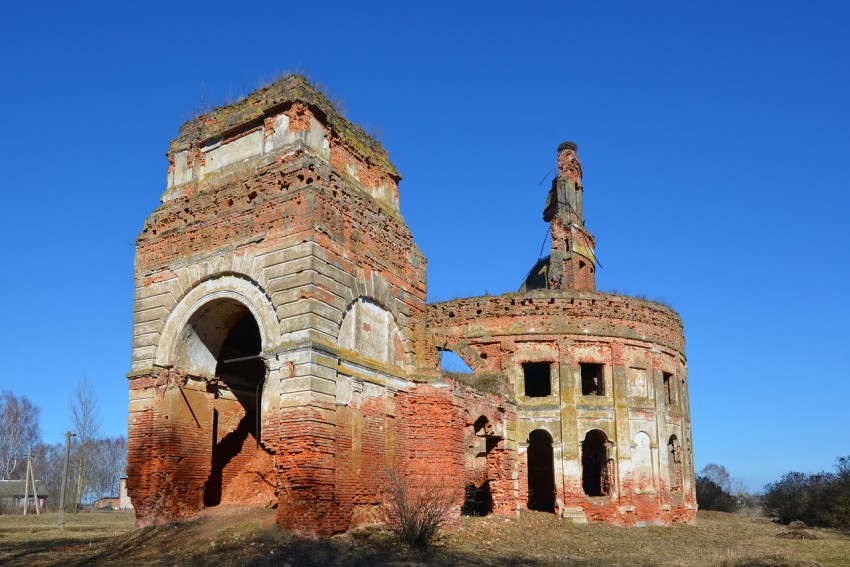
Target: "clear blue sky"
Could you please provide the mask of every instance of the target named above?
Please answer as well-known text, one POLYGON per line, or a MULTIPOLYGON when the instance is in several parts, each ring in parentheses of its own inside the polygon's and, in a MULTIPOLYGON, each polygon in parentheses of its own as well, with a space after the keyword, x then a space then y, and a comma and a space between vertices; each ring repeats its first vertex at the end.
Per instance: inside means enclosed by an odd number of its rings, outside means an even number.
POLYGON ((428 261, 431 300, 515 290, 538 255, 547 228, 540 218, 548 184, 539 182, 553 166, 558 142, 575 140, 585 170, 585 211, 603 265, 598 274, 598 287, 662 298, 678 309, 686 323, 696 467, 717 461, 756 488, 789 470, 816 471, 831 467, 835 457, 850 454, 847 407, 850 396, 850 236, 850 2, 620 2, 556 2, 529 8, 520 3, 331 3, 121 3, 18 2, 5 5, 0 23, 0 161, 2 269, 0 280, 0 387, 25 395, 42 408, 42 429, 47 441, 59 441, 68 424, 66 398, 85 372, 97 386, 107 435, 125 433, 132 308, 134 240, 165 187, 167 145, 204 97, 214 104, 253 88, 276 71, 302 68, 344 100, 349 119, 382 131, 380 138, 403 175, 400 207, 428 261))

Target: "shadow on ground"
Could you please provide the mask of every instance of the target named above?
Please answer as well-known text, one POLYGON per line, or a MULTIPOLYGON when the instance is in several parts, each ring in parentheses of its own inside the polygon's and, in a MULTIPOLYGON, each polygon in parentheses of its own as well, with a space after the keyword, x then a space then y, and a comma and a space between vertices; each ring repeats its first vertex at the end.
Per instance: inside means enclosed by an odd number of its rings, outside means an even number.
MULTIPOLYGON (((226 529, 211 541, 199 536, 197 522, 138 529, 121 536, 81 544, 76 540, 54 540, 46 544, 42 542, 17 543, 4 549, 4 565, 39 566, 46 565, 79 566, 135 565, 146 566, 169 566, 177 564, 184 566, 272 566, 337 567, 372 565, 392 566, 492 566, 492 557, 479 557, 437 546, 424 550, 412 550, 396 543, 387 535, 374 534, 361 538, 349 536, 321 540, 298 537, 272 526, 267 528, 239 527, 226 529)), ((499 561, 504 567, 549 565, 524 557, 505 557, 499 561)))
POLYGON ((274 525, 274 510, 208 509, 197 520, 131 530, 129 522, 123 528, 109 521, 113 533, 125 529, 123 534, 111 537, 80 531, 72 536, 60 533, 11 536, 13 527, 0 534, 0 564, 32 567, 59 565, 63 567, 128 565, 133 566, 273 566, 338 567, 377 565, 390 567, 455 566, 483 567, 497 564, 503 567, 558 565, 616 567, 620 566, 801 567, 821 564, 850 566, 850 535, 826 530, 812 530, 817 539, 785 538, 786 529, 771 522, 703 512, 699 526, 644 528, 618 528, 602 524, 574 525, 542 512, 524 512, 517 521, 497 517, 464 519, 428 550, 412 550, 398 543, 392 535, 377 529, 365 530, 321 540, 299 537, 274 525))

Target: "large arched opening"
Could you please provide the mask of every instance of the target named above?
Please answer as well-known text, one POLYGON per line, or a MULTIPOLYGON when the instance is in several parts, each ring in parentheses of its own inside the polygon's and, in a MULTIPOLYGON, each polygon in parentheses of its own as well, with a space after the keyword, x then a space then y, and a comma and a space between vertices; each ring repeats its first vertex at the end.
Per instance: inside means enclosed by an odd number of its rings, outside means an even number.
POLYGON ((210 473, 204 485, 203 502, 208 507, 224 503, 248 503, 256 501, 268 501, 274 494, 273 468, 270 454, 260 445, 261 421, 260 403, 266 374, 266 367, 262 358, 263 340, 256 318, 248 307, 231 296, 212 300, 198 308, 188 320, 179 336, 175 356, 176 366, 206 379, 212 408, 209 426, 211 449, 210 473))
POLYGON ((527 455, 528 471, 528 509, 549 512, 555 512, 555 501, 556 493, 554 467, 553 439, 548 431, 541 429, 536 429, 529 434, 527 455))

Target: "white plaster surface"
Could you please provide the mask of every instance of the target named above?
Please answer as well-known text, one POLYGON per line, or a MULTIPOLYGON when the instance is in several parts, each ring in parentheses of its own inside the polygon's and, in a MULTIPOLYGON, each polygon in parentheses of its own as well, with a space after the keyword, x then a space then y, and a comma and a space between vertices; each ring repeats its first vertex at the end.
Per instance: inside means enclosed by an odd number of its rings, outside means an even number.
POLYGON ((635 437, 631 456, 635 478, 638 490, 651 490, 653 487, 653 480, 651 450, 650 446, 651 442, 649 435, 641 430, 635 437))
POLYGON ((627 383, 627 389, 629 397, 634 398, 646 398, 648 395, 648 387, 647 370, 644 368, 635 368, 628 368, 627 383))
POLYGON ((264 136, 262 130, 258 130, 225 144, 209 146, 210 148, 204 150, 206 154, 206 163, 204 167, 204 173, 210 173, 232 164, 237 163, 261 154, 263 150, 263 146, 264 136))
POLYGON ((353 303, 346 314, 341 324, 338 341, 338 348, 357 353, 366 359, 404 369, 405 355, 402 348, 402 339, 397 325, 391 314, 380 306, 372 302, 361 298, 353 303))
POLYGON ((192 180, 193 172, 188 166, 188 151, 184 150, 174 155, 174 168, 169 177, 168 187, 185 183, 192 180))

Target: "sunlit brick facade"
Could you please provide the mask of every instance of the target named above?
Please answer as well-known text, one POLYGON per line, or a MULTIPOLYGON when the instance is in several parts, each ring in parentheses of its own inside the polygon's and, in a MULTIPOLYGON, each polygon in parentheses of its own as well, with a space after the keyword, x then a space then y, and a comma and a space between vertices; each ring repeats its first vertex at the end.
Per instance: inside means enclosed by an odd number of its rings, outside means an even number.
POLYGON ((323 536, 382 519, 383 488, 389 474, 423 482, 451 479, 459 512, 516 515, 522 507, 545 509, 579 521, 606 520, 625 525, 690 521, 695 510, 682 322, 672 310, 647 301, 595 293, 594 241, 581 217, 581 172, 574 144, 561 145, 558 172, 544 217, 552 227, 552 255, 537 265, 520 293, 426 305, 426 261, 399 212, 399 175, 382 146, 336 112, 330 102, 295 75, 257 91, 240 102, 188 121, 169 148, 167 189, 137 241, 127 485, 140 525, 190 517, 205 507, 232 504, 275 506, 279 525, 323 536), (478 373, 455 377, 439 371, 440 350, 454 350, 478 373), (594 371, 597 393, 582 393, 594 371))

